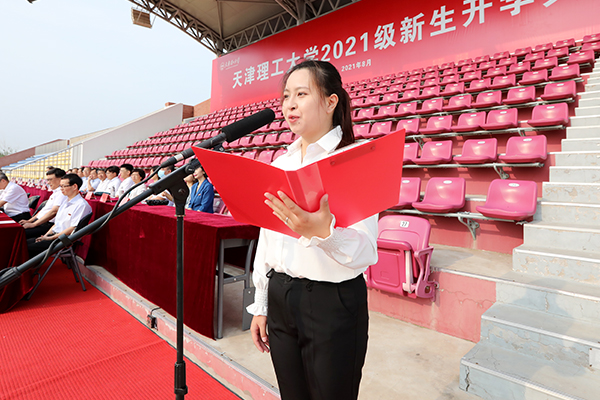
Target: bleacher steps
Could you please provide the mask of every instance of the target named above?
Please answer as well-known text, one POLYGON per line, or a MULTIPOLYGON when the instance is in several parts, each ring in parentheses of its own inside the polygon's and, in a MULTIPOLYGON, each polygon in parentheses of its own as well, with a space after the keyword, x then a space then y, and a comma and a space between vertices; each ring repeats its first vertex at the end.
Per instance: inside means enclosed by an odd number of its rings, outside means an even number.
POLYGON ((574 116, 570 118, 571 123, 571 127, 580 127, 599 126, 600 124, 600 115, 596 114, 598 115, 588 116, 574 116))
POLYGON ((578 224, 568 223, 548 223, 544 221, 540 221, 527 224, 524 227, 524 244, 543 247, 549 244, 557 249, 587 251, 595 251, 600 249, 600 227, 585 227, 578 224))
POLYGON ((554 153, 555 162, 555 166, 600 166, 600 151, 564 151, 564 148, 562 152, 554 153))
MULTIPOLYGON (((561 143, 562 150, 563 152, 582 151, 600 151, 600 139, 596 138, 569 138, 567 139, 563 139, 561 143)), ((597 127, 596 135, 600 137, 600 127, 597 127)))
POLYGON ((580 226, 595 227, 600 227, 600 204, 572 203, 566 203, 543 201, 538 204, 534 220, 543 220, 544 223, 567 223, 576 224, 580 226))
POLYGON ((596 106, 597 105, 589 106, 584 106, 580 104, 580 106, 575 109, 575 115, 578 116, 596 116, 600 114, 600 107, 596 106))
MULTIPOLYGON (((600 135, 600 125, 596 126, 592 125, 587 125, 583 126, 572 126, 567 128, 567 132, 566 137, 568 139, 589 139, 598 138, 600 135)), ((579 117, 582 118, 588 118, 586 117, 579 117)), ((572 119, 576 117, 572 117, 572 119)))
POLYGON ((522 399, 533 400, 597 400, 600 396, 600 386, 598 382, 600 375, 598 371, 560 368, 555 362, 544 360, 540 357, 532 357, 522 354, 517 351, 504 349, 481 341, 461 360, 460 377, 460 387, 464 390, 487 400, 518 400, 522 399))
POLYGON ((600 90, 600 81, 599 79, 595 79, 591 78, 593 79, 588 80, 587 84, 585 85, 586 89, 586 91, 596 91, 600 90))
POLYGON ((552 248, 534 247, 523 245, 514 249, 513 254, 513 270, 517 272, 525 273, 541 277, 545 276, 559 278, 589 284, 600 285, 600 252, 589 252, 570 250, 559 250, 552 248))
POLYGON ((590 99, 599 98, 600 96, 600 90, 595 91, 593 90, 586 90, 585 92, 579 93, 580 101, 584 99, 590 99))
POLYGON ((600 96, 599 94, 596 94, 596 96, 588 98, 583 98, 579 100, 578 106, 581 107, 589 107, 600 106, 600 98, 597 96, 600 96))
POLYGON ((596 166, 551 166, 549 169, 549 180, 552 182, 566 182, 589 183, 600 183, 600 167, 596 166))
POLYGON ((543 200, 562 202, 586 203, 591 204, 600 204, 600 183, 583 183, 561 182, 543 182, 543 200))

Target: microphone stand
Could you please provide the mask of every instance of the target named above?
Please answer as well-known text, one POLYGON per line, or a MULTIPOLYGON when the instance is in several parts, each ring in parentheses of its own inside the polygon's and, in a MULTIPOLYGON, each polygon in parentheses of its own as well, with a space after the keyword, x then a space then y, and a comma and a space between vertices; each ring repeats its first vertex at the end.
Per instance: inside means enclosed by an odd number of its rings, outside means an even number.
MULTIPOLYGON (((141 194, 115 209, 111 219, 119 215, 152 195, 158 194, 168 189, 174 199, 177 219, 177 259, 176 263, 177 273, 177 360, 175 367, 174 391, 177 400, 183 400, 188 391, 186 384, 186 367, 184 359, 183 339, 184 335, 183 322, 184 313, 183 306, 183 225, 185 213, 185 204, 189 193, 189 189, 183 179, 201 165, 195 158, 183 167, 177 169, 151 185, 141 194)), ((61 235, 57 245, 38 255, 19 266, 7 269, 0 277, 0 288, 1 288, 18 279, 26 271, 39 265, 42 260, 64 248, 71 246, 74 242, 89 234, 93 233, 109 220, 110 214, 106 214, 88 225, 69 236, 61 235)))

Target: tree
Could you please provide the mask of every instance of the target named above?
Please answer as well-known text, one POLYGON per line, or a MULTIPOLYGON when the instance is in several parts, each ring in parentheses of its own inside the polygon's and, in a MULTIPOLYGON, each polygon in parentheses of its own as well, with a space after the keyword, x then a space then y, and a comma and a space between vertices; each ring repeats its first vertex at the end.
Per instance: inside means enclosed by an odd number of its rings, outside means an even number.
POLYGON ((5 140, 2 140, 2 142, 0 142, 0 157, 3 157, 12 154, 16 152, 16 149, 13 148, 6 144, 5 140))

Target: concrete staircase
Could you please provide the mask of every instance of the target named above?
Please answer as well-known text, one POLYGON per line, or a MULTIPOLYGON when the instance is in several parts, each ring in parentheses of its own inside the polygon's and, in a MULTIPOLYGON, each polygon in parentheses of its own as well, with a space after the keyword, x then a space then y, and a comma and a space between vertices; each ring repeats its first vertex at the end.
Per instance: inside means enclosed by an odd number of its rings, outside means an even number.
POLYGON ((524 244, 513 250, 513 272, 497 282, 497 301, 482 317, 480 342, 461 361, 460 388, 488 400, 531 399, 577 399, 600 400, 600 65, 590 75, 567 133, 567 137, 562 143, 562 151, 555 154, 555 166, 550 167, 550 182, 543 182, 543 197, 533 222, 524 226, 524 244))

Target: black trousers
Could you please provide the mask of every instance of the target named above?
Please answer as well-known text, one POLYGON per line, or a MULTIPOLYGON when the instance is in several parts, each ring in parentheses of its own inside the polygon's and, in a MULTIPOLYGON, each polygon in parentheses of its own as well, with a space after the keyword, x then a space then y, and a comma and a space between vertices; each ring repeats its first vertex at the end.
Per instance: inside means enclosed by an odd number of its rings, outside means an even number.
POLYGON ((27 239, 27 244, 29 256, 31 258, 43 252, 49 248, 52 242, 51 240, 41 241, 37 243, 35 242, 36 238, 29 238, 31 239, 27 239))
POLYGON ((36 227, 25 229, 26 237, 28 239, 32 238, 36 238, 43 235, 49 231, 51 227, 55 224, 48 222, 46 222, 36 227))
POLYGON ((339 283, 322 282, 289 277, 285 274, 273 273, 269 283, 268 300, 268 329, 272 360, 274 365, 282 400, 357 400, 367 347, 368 333, 368 317, 366 284, 361 274, 354 279, 339 283))
POLYGON ((19 222, 21 220, 25 219, 27 220, 31 218, 31 216, 30 212, 25 212, 13 216, 11 217, 15 222, 19 222))

